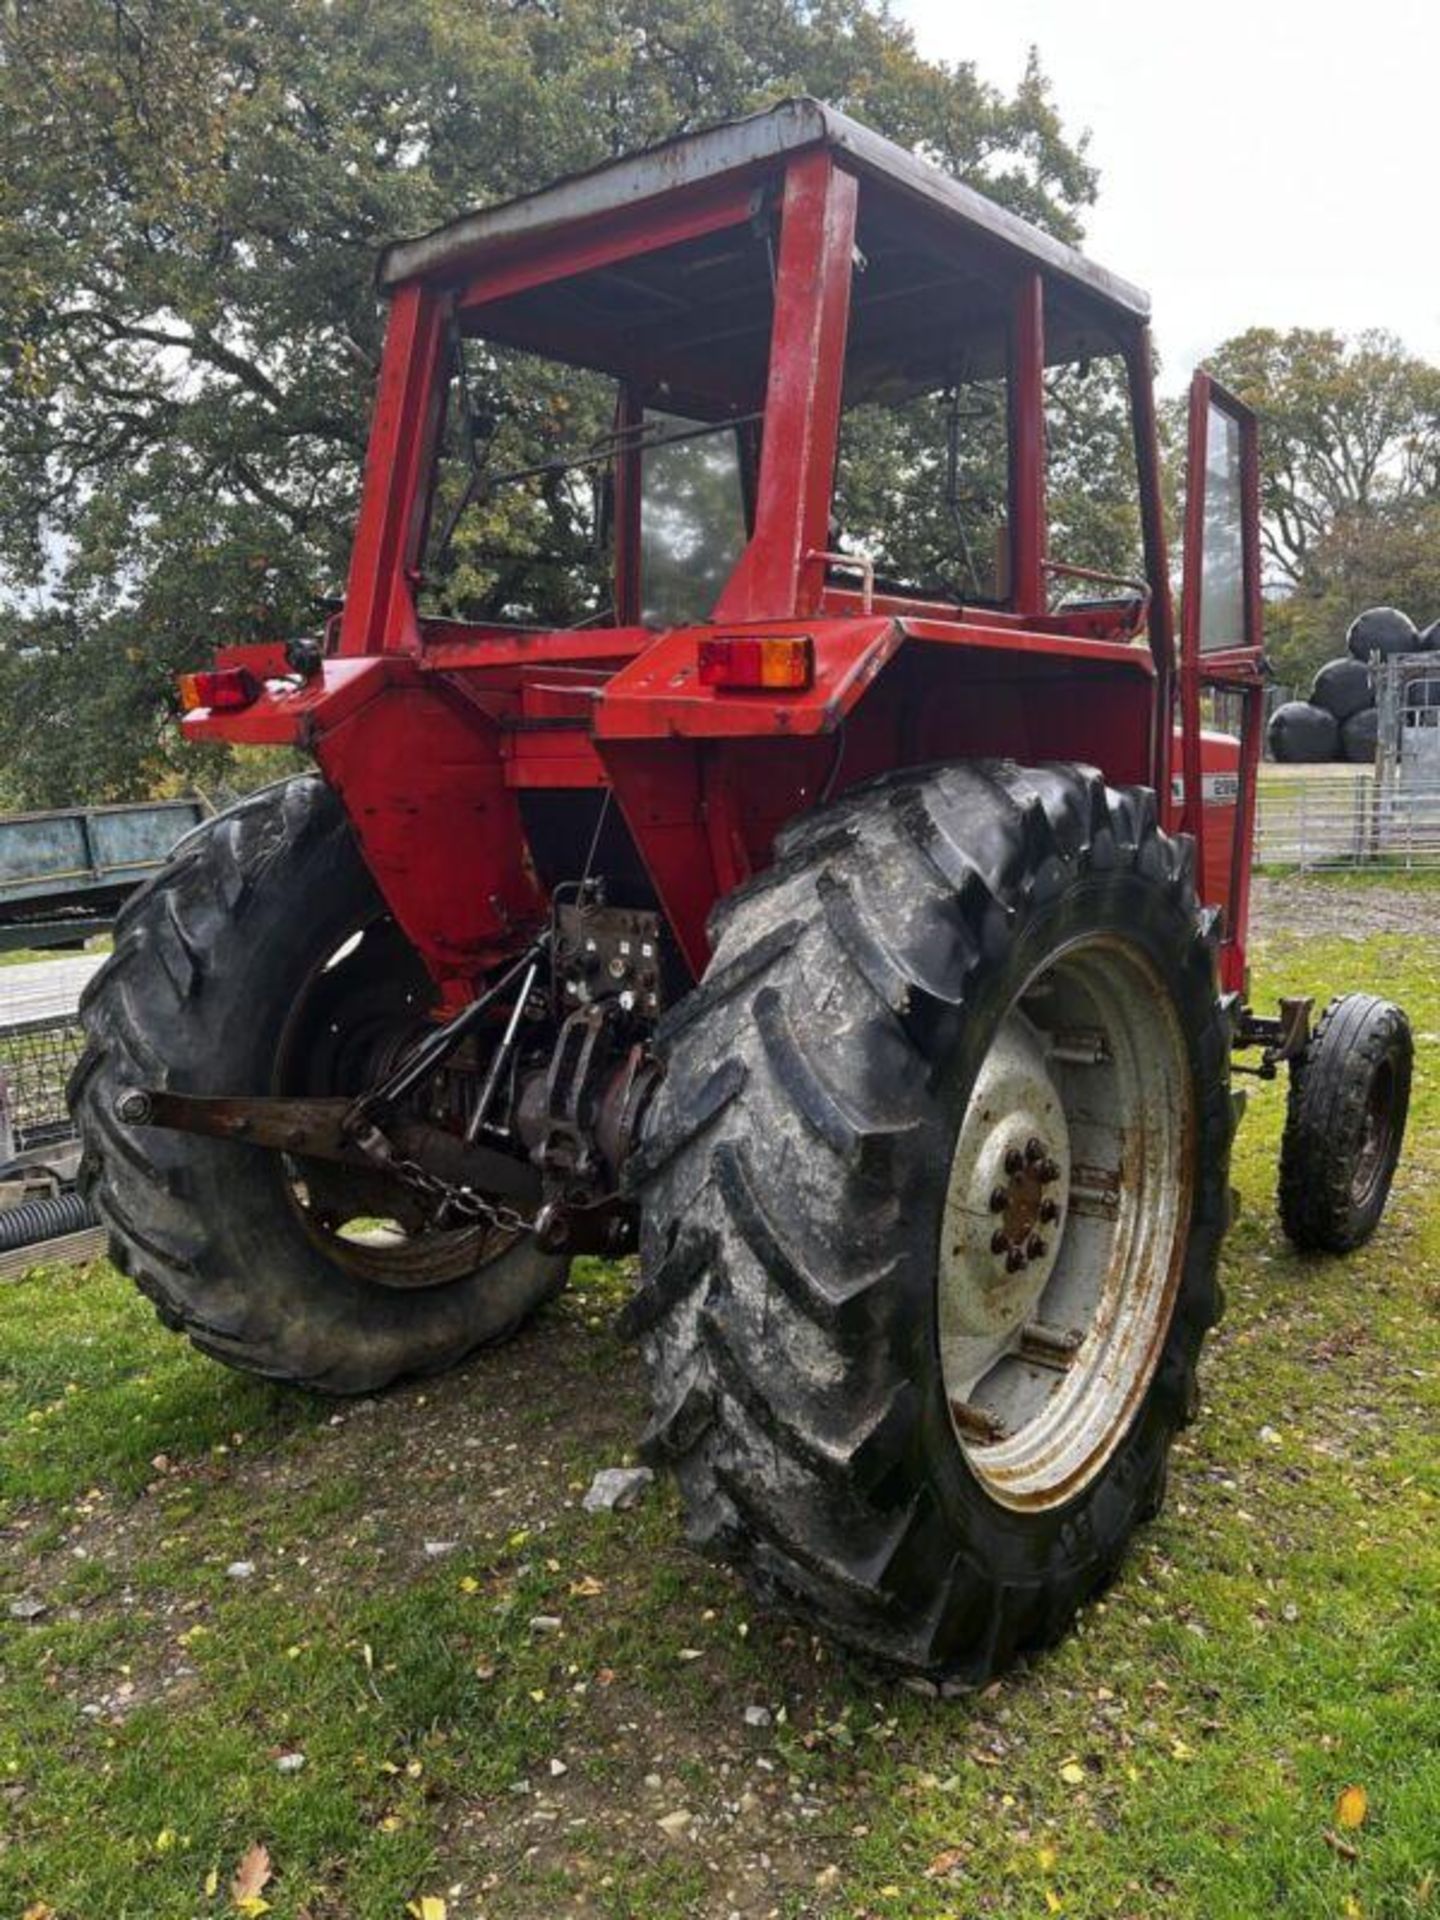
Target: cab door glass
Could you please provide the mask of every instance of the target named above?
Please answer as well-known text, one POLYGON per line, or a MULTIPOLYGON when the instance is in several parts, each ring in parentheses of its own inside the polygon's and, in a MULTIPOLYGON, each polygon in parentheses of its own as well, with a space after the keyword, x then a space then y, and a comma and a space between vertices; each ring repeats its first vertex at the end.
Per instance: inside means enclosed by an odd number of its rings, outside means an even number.
POLYGON ((1242 429, 1239 421, 1212 402, 1208 409, 1205 451, 1204 510, 1199 646, 1202 654, 1247 645, 1242 478, 1242 429))

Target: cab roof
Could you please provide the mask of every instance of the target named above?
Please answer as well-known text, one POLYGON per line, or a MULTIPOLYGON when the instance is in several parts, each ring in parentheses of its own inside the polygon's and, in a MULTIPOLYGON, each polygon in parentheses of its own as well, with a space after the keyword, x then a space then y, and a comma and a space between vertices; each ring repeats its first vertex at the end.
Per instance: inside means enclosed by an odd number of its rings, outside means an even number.
POLYGON ((424 235, 391 243, 380 256, 377 281, 386 291, 414 278, 449 280, 491 248, 522 239, 529 240, 735 172, 753 173, 802 149, 828 145, 861 178, 875 180, 1016 260, 1030 263, 1118 317, 1143 321, 1149 314, 1148 295, 911 152, 818 100, 798 96, 755 114, 677 138, 564 179, 532 193, 468 213, 424 235))

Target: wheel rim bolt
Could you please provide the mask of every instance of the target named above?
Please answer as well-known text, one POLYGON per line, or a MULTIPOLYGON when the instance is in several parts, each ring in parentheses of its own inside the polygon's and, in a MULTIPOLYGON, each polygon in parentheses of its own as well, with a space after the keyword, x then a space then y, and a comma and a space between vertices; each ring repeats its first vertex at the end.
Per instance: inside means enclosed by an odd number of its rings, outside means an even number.
POLYGON ((1007 1237, 1003 1231, 997 1230, 992 1236, 990 1245, 992 1253, 998 1255, 1005 1252, 1010 1244, 1007 1237))
POLYGON ((1025 1163, 1024 1156, 1019 1148, 1011 1147, 1006 1152, 1004 1159, 1004 1171, 1012 1177, 1019 1174, 1023 1170, 1025 1163))
POLYGON ((1060 1169, 1057 1162, 1052 1158, 1047 1157, 1039 1168, 1039 1176, 1042 1184, 1052 1184, 1060 1178, 1060 1169))
POLYGON ((1060 1212, 1058 1204, 1052 1199, 1046 1199, 1041 1204, 1039 1211, 1039 1219, 1046 1224, 1052 1224, 1058 1221, 1060 1212))
POLYGON ((1007 1189, 1001 1186, 996 1186, 992 1191, 989 1201, 989 1208, 992 1213, 1000 1213, 1005 1210, 1009 1202, 1009 1195, 1007 1189))
POLYGON ((1016 1273, 1026 1268, 1028 1264, 1027 1255, 1018 1248, 1012 1248, 1006 1259, 1006 1270, 1011 1273, 1016 1273))
POLYGON ((1048 1251, 1047 1244, 1041 1236, 1036 1235, 1031 1237, 1027 1244, 1026 1251, 1031 1258, 1040 1259, 1044 1257, 1048 1251))
POLYGON ((1046 1157, 1043 1145, 1037 1137, 1033 1136, 1027 1140, 1025 1148, 1025 1160, 1032 1165, 1043 1161, 1046 1157))

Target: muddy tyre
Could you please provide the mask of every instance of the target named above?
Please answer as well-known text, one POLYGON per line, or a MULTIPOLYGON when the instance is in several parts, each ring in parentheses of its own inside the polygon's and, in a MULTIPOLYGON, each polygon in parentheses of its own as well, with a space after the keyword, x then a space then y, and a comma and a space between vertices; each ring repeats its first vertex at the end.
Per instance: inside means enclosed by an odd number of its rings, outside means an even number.
POLYGON ((932 1678, 975 1682, 1063 1633, 1079 1606, 1116 1568, 1134 1527, 1159 1507, 1171 1438, 1194 1406, 1196 1354, 1221 1305, 1215 1268, 1227 1213, 1229 1031, 1216 986, 1213 923, 1196 910, 1190 847, 1159 832, 1149 792, 1112 790, 1090 769, 983 763, 887 778, 784 832, 773 869, 721 906, 707 978, 662 1024, 667 1076, 632 1178, 643 1196, 642 1283, 622 1319, 648 1361, 654 1409, 645 1451, 676 1473, 692 1538, 856 1648, 932 1678))
POLYGON ((1279 1210, 1286 1235, 1299 1250, 1346 1253, 1364 1243, 1376 1229, 1389 1193, 1404 1134, 1413 1068, 1413 1039, 1407 1018, 1394 1003, 1356 992, 1333 999, 1316 1026, 1303 1054, 1292 1063, 1279 1180, 1279 1210))
POLYGON ((395 1233, 389 1246, 349 1238, 338 1221, 347 1212, 404 1217, 408 1196, 383 1185, 341 1195, 331 1170, 244 1145, 118 1123, 114 1103, 127 1088, 152 1085, 190 1093, 355 1092, 365 1083, 378 1047, 423 1017, 427 985, 415 955, 388 919, 337 799, 318 777, 302 776, 254 795, 189 835, 160 874, 127 904, 117 923, 114 953, 87 987, 80 1009, 87 1042, 69 1092, 83 1147, 81 1186, 109 1230, 112 1258, 154 1303, 161 1319, 208 1354, 242 1370, 339 1394, 372 1391, 402 1376, 436 1372, 509 1333, 564 1284, 565 1263, 483 1230, 395 1233))

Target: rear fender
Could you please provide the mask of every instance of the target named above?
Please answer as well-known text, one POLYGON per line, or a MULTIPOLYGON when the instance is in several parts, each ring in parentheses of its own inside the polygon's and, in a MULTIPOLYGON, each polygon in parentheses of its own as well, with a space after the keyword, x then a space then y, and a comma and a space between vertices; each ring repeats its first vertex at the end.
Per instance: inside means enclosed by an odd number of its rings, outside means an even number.
POLYGON ((1017 629, 1013 624, 871 617, 673 630, 609 680, 597 705, 594 744, 687 961, 698 977, 708 959, 707 918, 715 902, 769 864, 775 833, 786 820, 852 786, 893 769, 963 758, 1008 757, 1027 765, 1050 760, 1089 760, 1121 784, 1148 780, 1154 703, 1154 665, 1145 646, 1017 629), (698 643, 732 633, 812 636, 816 658, 813 684, 796 692, 722 692, 698 684, 698 643))
MULTIPOLYGON (((531 933, 548 906, 530 863, 516 794, 506 782, 499 727, 442 676, 426 673, 411 656, 385 655, 350 659, 328 658, 309 680, 268 678, 258 701, 242 712, 212 715, 204 709, 185 718, 187 736, 251 743, 293 745, 311 753, 346 809, 368 866, 397 921, 416 948, 448 1004, 471 999, 475 980, 531 933)), ((216 664, 265 668, 245 648, 221 652, 216 664)))

